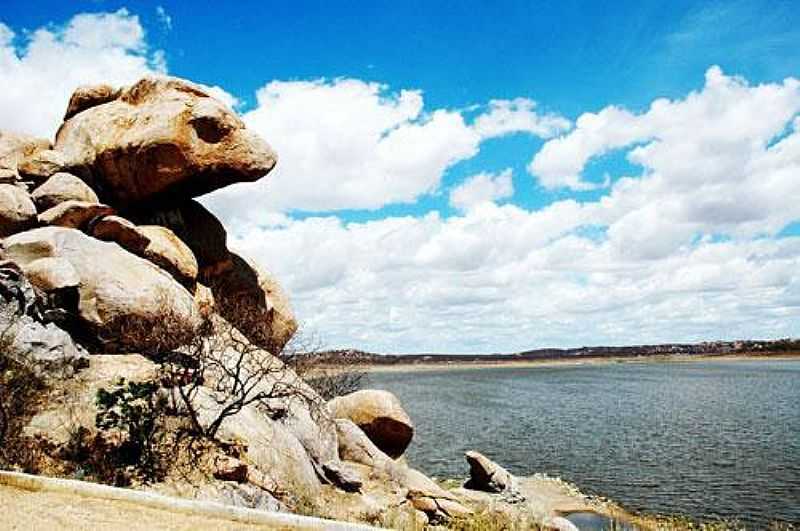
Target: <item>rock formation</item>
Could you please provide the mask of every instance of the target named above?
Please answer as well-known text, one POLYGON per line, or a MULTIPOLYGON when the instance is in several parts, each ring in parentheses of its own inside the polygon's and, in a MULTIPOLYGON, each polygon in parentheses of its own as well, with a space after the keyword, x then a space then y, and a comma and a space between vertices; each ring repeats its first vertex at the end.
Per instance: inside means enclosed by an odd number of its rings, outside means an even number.
MULTIPOLYGON (((218 418, 207 476, 200 473, 173 477, 146 488, 228 503, 283 510, 301 497, 311 502, 332 501, 330 516, 375 521, 396 510, 404 511, 409 526, 468 516, 473 512, 464 500, 473 494, 448 491, 400 458, 413 438, 414 426, 397 397, 385 391, 363 390, 326 402, 278 357, 298 326, 287 297, 276 278, 264 268, 228 250, 224 224, 193 198, 230 184, 258 180, 274 167, 277 155, 230 110, 197 85, 176 78, 146 78, 128 87, 82 86, 72 95, 54 145, 45 140, 0 131, 0 326, 14 337, 5 351, 31 357, 38 365, 65 364, 75 373, 31 419, 24 431, 53 453, 69 451, 76 433, 87 433, 107 446, 123 436, 97 427, 98 391, 121 381, 152 384, 157 392, 172 393, 186 383, 188 367, 211 366, 192 390, 193 410, 174 412, 204 427, 218 418), (240 389, 223 381, 232 374, 260 399, 230 404, 224 395, 240 389), (214 358, 204 358, 217 342, 223 345, 214 358), (169 372, 176 358, 186 362, 177 372, 169 372), (250 363, 240 364, 242 351, 250 363)), ((507 493, 513 480, 502 468, 478 454, 469 454, 472 477, 469 486, 507 493)))
POLYGON ((103 200, 114 206, 132 207, 137 204, 159 201, 170 203, 176 199, 194 197, 237 182, 258 180, 275 166, 276 156, 267 143, 247 129, 235 114, 197 85, 176 78, 146 78, 118 92, 108 90, 104 87, 82 88, 73 98, 65 121, 56 135, 55 150, 63 155, 65 167, 88 182, 103 200))

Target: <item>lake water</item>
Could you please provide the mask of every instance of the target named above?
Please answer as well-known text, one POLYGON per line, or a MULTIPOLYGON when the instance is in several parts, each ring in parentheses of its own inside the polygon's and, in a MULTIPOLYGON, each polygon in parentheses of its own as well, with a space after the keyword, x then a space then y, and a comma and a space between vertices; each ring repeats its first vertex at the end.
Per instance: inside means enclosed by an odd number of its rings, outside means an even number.
POLYGON ((701 518, 734 517, 759 528, 774 519, 800 523, 800 361, 742 361, 615 363, 566 367, 463 369, 370 374, 368 386, 394 391, 416 424, 415 436, 407 453, 410 463, 436 477, 461 478, 469 471, 462 452, 471 449, 479 450, 521 476, 543 471, 577 484, 584 492, 606 496, 633 510, 661 513, 682 513, 701 518))

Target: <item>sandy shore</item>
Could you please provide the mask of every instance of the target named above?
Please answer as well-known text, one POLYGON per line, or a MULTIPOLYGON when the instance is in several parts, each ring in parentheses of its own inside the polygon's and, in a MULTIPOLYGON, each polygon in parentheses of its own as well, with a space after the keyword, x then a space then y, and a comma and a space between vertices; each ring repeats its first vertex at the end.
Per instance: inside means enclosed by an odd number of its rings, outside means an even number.
POLYGON ((516 360, 512 361, 440 362, 402 363, 388 365, 378 364, 369 364, 358 367, 367 372, 374 373, 401 372, 412 372, 498 368, 537 368, 583 366, 618 364, 665 363, 684 363, 718 361, 743 361, 766 360, 775 361, 800 360, 800 352, 791 353, 757 354, 753 353, 733 355, 729 354, 711 355, 668 355, 629 357, 588 357, 576 359, 516 360))

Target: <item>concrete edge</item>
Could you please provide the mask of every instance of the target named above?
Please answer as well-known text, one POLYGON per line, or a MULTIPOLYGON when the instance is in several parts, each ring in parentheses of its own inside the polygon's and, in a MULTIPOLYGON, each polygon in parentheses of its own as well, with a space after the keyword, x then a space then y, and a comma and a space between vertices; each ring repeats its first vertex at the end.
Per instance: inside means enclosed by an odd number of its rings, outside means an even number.
POLYGON ((262 525, 286 529, 319 530, 374 530, 379 528, 359 524, 285 513, 271 512, 225 505, 220 503, 176 498, 154 493, 121 488, 75 480, 53 478, 0 470, 0 485, 36 492, 48 492, 73 495, 109 501, 127 502, 154 509, 163 510, 186 515, 211 517, 246 524, 262 525))

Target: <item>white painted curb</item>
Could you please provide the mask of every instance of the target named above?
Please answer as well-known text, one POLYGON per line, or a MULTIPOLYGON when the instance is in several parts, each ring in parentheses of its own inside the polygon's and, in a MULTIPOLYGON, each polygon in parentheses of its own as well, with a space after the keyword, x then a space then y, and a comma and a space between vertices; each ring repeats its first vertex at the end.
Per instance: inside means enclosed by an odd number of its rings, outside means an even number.
POLYGON ((282 529, 319 530, 374 530, 379 528, 358 524, 342 522, 287 513, 271 512, 230 506, 219 503, 175 498, 149 492, 145 492, 80 481, 46 477, 14 472, 0 471, 0 484, 24 490, 59 493, 113 501, 133 503, 141 506, 193 516, 204 516, 233 521, 246 524, 261 525, 282 529))

